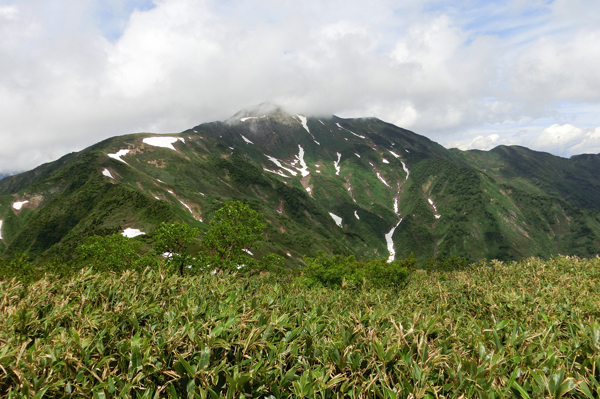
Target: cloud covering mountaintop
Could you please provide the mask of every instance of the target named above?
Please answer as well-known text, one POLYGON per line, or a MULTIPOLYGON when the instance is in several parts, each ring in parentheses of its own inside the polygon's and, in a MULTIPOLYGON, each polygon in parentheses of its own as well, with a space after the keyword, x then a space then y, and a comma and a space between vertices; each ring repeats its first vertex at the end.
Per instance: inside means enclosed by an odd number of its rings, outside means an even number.
POLYGON ((203 122, 226 119, 240 109, 269 100, 294 112, 309 114, 335 114, 344 117, 374 116, 427 136, 447 146, 488 149, 500 144, 519 144, 565 156, 585 152, 600 152, 600 23, 600 4, 597 0, 517 1, 482 2, 395 1, 276 1, 108 0, 58 1, 22 0, 0 2, 0 172, 25 170, 114 135, 140 131, 177 132, 203 122))

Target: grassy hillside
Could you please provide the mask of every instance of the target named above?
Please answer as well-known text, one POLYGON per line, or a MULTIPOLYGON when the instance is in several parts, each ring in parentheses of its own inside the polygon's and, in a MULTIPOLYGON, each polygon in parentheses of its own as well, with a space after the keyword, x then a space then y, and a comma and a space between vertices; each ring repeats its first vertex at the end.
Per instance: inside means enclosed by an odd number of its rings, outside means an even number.
POLYGON ((416 272, 403 290, 307 288, 289 275, 205 275, 183 279, 164 269, 118 274, 95 274, 91 269, 67 280, 47 277, 25 288, 16 281, 0 281, 0 397, 219 397, 379 397, 383 398, 492 397, 598 397, 600 390, 599 374, 600 328, 598 318, 600 259, 584 260, 560 257, 545 261, 530 258, 519 263, 480 263, 465 271, 444 273, 416 272))
POLYGON ((140 229, 151 246, 153 232, 162 222, 183 221, 205 232, 216 210, 229 200, 242 201, 264 215, 268 223, 265 243, 257 254, 274 253, 285 257, 289 265, 301 265, 303 255, 315 256, 319 252, 378 259, 389 254, 389 244, 402 258, 414 253, 422 264, 431 258, 465 257, 471 260, 486 259, 514 260, 534 256, 547 258, 558 254, 594 257, 600 250, 600 155, 584 155, 567 159, 518 147, 499 147, 489 152, 448 150, 420 135, 373 118, 351 119, 290 115, 275 106, 262 106, 242 111, 226 121, 206 123, 180 133, 159 135, 143 133, 114 137, 25 173, 0 179, 1 257, 13 257, 23 253, 33 258, 69 260, 75 247, 90 234, 110 235, 128 228, 140 229))

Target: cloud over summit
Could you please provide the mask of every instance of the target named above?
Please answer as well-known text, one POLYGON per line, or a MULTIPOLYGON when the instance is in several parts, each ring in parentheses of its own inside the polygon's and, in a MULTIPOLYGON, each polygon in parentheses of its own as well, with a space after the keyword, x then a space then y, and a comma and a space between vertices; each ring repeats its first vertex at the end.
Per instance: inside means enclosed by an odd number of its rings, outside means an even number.
POLYGON ((375 116, 425 135, 444 144, 478 149, 497 143, 530 145, 562 155, 596 148, 594 135, 600 123, 600 29, 596 21, 600 11, 597 1, 511 2, 396 2, 380 0, 368 5, 359 1, 291 2, 244 0, 227 2, 182 0, 66 1, 18 0, 0 4, 0 141, 0 171, 25 170, 110 136, 140 131, 176 132, 205 121, 224 120, 242 108, 269 101, 298 112, 347 116, 375 116), (569 125, 571 141, 553 140, 556 129, 569 125))

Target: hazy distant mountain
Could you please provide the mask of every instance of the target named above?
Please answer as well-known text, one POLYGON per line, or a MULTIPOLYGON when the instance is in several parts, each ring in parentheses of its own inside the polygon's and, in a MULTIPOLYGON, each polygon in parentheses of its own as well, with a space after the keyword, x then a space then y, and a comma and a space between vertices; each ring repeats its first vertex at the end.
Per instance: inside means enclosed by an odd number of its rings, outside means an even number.
POLYGON ((152 243, 152 232, 161 222, 179 219, 206 230, 214 212, 229 198, 244 201, 264 214, 269 223, 267 239, 260 252, 277 252, 292 261, 321 251, 372 257, 388 256, 390 248, 403 258, 412 252, 422 260, 432 257, 465 256, 471 259, 488 258, 510 259, 558 254, 597 255, 600 245, 600 155, 583 155, 566 159, 520 147, 498 147, 489 152, 449 150, 422 136, 374 118, 352 119, 291 115, 268 103, 244 110, 225 121, 202 124, 178 134, 133 134, 112 138, 29 171, 0 180, 0 218, 3 222, 0 251, 6 255, 23 252, 35 256, 56 254, 68 256, 83 237, 93 234, 112 234, 130 227, 149 233, 139 239, 152 243))

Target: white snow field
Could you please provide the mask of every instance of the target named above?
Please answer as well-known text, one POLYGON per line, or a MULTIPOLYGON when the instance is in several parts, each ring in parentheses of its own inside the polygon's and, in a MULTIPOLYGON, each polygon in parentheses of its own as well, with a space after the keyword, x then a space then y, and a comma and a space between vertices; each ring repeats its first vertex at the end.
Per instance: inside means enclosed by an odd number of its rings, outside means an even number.
POLYGON ((244 141, 248 144, 254 144, 253 142, 248 139, 243 135, 240 135, 244 141))
POLYGON ((338 159, 336 160, 338 161, 334 161, 334 166, 336 170, 336 175, 339 175, 341 169, 339 165, 339 164, 341 160, 341 153, 337 152, 338 159))
POLYGON ((304 153, 305 153, 303 148, 300 144, 298 145, 299 149, 299 154, 295 156, 296 158, 300 163, 301 167, 296 169, 301 173, 302 177, 308 176, 311 173, 308 171, 308 167, 304 159, 304 153))
POLYGON ((330 212, 329 213, 330 215, 338 227, 342 227, 342 218, 330 212))
POLYGON ((383 163, 388 164, 389 164, 389 161, 387 159, 383 158, 382 161, 383 163))
POLYGON ((22 206, 27 203, 29 203, 29 201, 28 200, 15 202, 11 206, 16 210, 21 210, 22 206))
POLYGON ((147 234, 138 229, 128 228, 126 228, 121 234, 126 237, 129 238, 133 238, 137 236, 147 234))
POLYGON ((244 248, 243 250, 242 248, 243 251, 252 256, 254 256, 252 252, 249 250, 244 248))
POLYGON ((141 141, 146 144, 157 147, 161 147, 170 149, 176 151, 175 146, 171 145, 179 140, 185 143, 185 141, 183 138, 169 137, 151 137, 149 138, 145 138, 141 141))
POLYGON ((398 203, 398 199, 396 196, 394 199, 393 209, 394 207, 394 213, 398 214, 398 210, 399 208, 398 203))
POLYGON ((0 240, 4 239, 2 237, 2 228, 3 220, 0 220, 0 240))
POLYGON ((361 158, 361 155, 357 153, 354 154, 359 158, 361 158))
POLYGON ((124 156, 130 152, 130 150, 128 149, 122 149, 117 152, 118 153, 111 154, 107 154, 108 157, 115 159, 127 164, 127 162, 120 158, 123 156, 124 156))
POLYGON ((102 173, 103 175, 108 177, 112 179, 114 179, 114 178, 109 170, 105 168, 106 169, 103 169, 102 173))
POLYGON ((278 171, 271 170, 263 167, 263 170, 268 172, 276 174, 286 178, 290 176, 285 175, 282 171, 278 170, 278 171))
POLYGON ((434 215, 436 219, 438 219, 442 216, 438 214, 436 205, 435 204, 431 198, 428 198, 428 201, 432 206, 434 210, 434 215))
MULTIPOLYGON (((298 173, 294 171, 283 166, 281 162, 277 159, 268 155, 264 154, 267 158, 277 166, 291 174, 291 175, 296 176, 297 174, 298 173)), ((288 177, 286 176, 285 176, 283 177, 288 177)))
POLYGON ((395 258, 395 254, 394 244, 392 238, 396 228, 399 226, 402 221, 402 219, 401 218, 397 225, 392 228, 385 236, 387 247, 389 254, 389 256, 387 260, 388 263, 392 262, 395 258))
POLYGON ((316 140, 314 136, 310 131, 307 125, 307 118, 304 116, 300 115, 296 115, 300 122, 304 128, 311 136, 316 144, 320 145, 320 143, 316 140))
POLYGON ((388 150, 395 158, 399 158, 400 156, 396 153, 390 150, 388 150))
POLYGON ((356 219, 360 220, 360 218, 356 210, 355 209, 354 214, 356 218, 356 219))
POLYGON ((403 169, 406 173, 406 175, 405 182, 408 178, 410 173, 409 169, 408 169, 403 161, 401 161, 403 168, 403 169))

